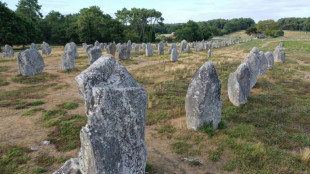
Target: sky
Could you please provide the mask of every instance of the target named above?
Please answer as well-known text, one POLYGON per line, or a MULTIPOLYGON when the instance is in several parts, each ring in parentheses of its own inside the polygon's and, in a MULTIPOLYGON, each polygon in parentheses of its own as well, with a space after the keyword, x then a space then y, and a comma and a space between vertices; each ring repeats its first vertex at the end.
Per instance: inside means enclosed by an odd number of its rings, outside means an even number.
MULTIPOLYGON (((129 9, 134 8, 141 8, 154 9, 161 12, 164 19, 164 23, 183 23, 189 20, 200 21, 204 21, 221 18, 224 19, 240 18, 241 17, 245 18, 249 17, 253 19, 257 22, 260 20, 272 19, 277 20, 286 17, 310 17, 310 0, 38 0, 39 4, 42 5, 41 12, 43 15, 47 15, 51 10, 58 11, 63 14, 78 13, 80 9, 89 7, 94 5, 99 6, 102 11, 106 14, 109 14, 113 17, 115 17, 114 13, 118 10, 125 8, 129 9)), ((5 2, 10 9, 16 10, 16 6, 19 0, 0 0, 1 2, 5 2)))

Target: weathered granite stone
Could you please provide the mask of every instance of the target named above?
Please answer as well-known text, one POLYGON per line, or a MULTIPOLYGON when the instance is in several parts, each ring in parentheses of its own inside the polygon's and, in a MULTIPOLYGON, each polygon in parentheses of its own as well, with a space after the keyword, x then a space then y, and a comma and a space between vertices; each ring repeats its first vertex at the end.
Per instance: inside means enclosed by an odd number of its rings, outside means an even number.
POLYGON ((105 47, 104 43, 101 43, 97 46, 100 47, 102 51, 103 51, 105 47))
POLYGON ((160 42, 158 45, 158 54, 160 55, 164 54, 164 46, 163 42, 160 42))
POLYGON ((169 59, 173 62, 178 61, 178 54, 176 48, 173 48, 171 52, 171 59, 169 59))
POLYGON ((31 43, 30 49, 32 49, 39 50, 38 46, 34 43, 31 43))
POLYGON ((51 53, 51 48, 48 43, 44 42, 43 43, 41 46, 42 51, 42 55, 50 55, 51 53))
POLYGON ((144 51, 145 51, 146 47, 146 44, 144 43, 143 42, 141 46, 144 51))
POLYGON ((74 68, 75 58, 75 53, 71 51, 64 51, 64 53, 62 55, 62 69, 65 70, 69 70, 74 68))
POLYGON ((204 125, 204 123, 208 123, 213 122, 213 128, 217 128, 218 124, 221 120, 221 110, 222 106, 221 91, 221 83, 218 77, 215 69, 213 63, 209 61, 207 62, 198 69, 192 78, 187 92, 185 103, 186 114, 187 120, 187 127, 190 129, 196 130, 200 127, 204 125))
POLYGON ((135 48, 135 52, 139 52, 139 45, 137 43, 134 48, 135 48))
POLYGON ((94 44, 94 46, 99 46, 100 43, 96 40, 94 44))
POLYGON ((79 90, 85 101, 86 113, 88 117, 88 122, 82 129, 80 133, 81 147, 79 154, 79 167, 82 174, 99 174, 103 173, 110 174, 123 174, 144 173, 147 159, 147 153, 145 143, 145 120, 147 101, 147 94, 145 89, 139 84, 135 80, 126 69, 109 54, 100 58, 93 64, 79 75, 76 78, 79 90))
POLYGON ((128 52, 131 52, 132 48, 131 44, 132 46, 131 41, 132 40, 128 40, 127 44, 128 50, 128 52))
POLYGON ((18 61, 19 71, 20 74, 24 76, 33 76, 37 74, 42 72, 45 66, 44 60, 38 51, 33 49, 28 49, 24 51, 19 53, 17 57, 18 61))
POLYGON ((270 52, 266 52, 265 54, 266 60, 267 58, 268 65, 267 69, 273 69, 274 63, 274 58, 272 53, 270 52))
POLYGON ((107 53, 112 55, 115 56, 116 49, 116 45, 114 43, 110 43, 112 44, 109 44, 106 48, 107 53))
POLYGON ((257 76, 259 75, 260 67, 261 64, 260 61, 259 49, 255 47, 251 50, 251 51, 246 57, 243 61, 245 64, 246 62, 249 67, 250 71, 250 86, 252 89, 255 85, 257 80, 257 76))
POLYGON ((250 92, 250 70, 247 64, 245 63, 241 63, 236 71, 232 73, 230 73, 228 81, 228 93, 229 99, 233 105, 237 106, 247 103, 247 98, 250 92))
POLYGON ((188 44, 185 49, 184 52, 188 53, 191 52, 190 45, 188 44))
POLYGON ((68 160, 67 160, 62 167, 54 172, 53 174, 81 174, 80 170, 79 169, 79 159, 77 158, 72 158, 68 160))
POLYGON ((86 51, 86 48, 87 44, 86 43, 82 43, 82 48, 83 46, 84 51, 86 51))
POLYGON ((96 46, 89 48, 87 52, 88 57, 88 61, 90 65, 92 64, 98 59, 102 56, 102 51, 100 47, 96 46))
POLYGON ((211 57, 211 49, 209 49, 208 52, 208 57, 211 57))
POLYGON ((259 71, 259 75, 262 76, 266 74, 268 66, 268 62, 265 56, 263 51, 260 51, 259 54, 260 62, 259 71))
POLYGON ((184 51, 187 45, 187 41, 186 40, 182 40, 180 46, 180 52, 183 53, 184 53, 184 51))
POLYGON ((284 63, 285 61, 285 53, 284 49, 280 46, 279 47, 278 45, 273 53, 274 57, 274 62, 280 62, 284 63))
POLYGON ((13 48, 9 45, 6 44, 3 50, 3 55, 2 56, 3 58, 7 58, 14 57, 14 52, 13 48))
POLYGON ((65 46, 64 51, 67 52, 72 52, 74 57, 75 58, 79 57, 79 54, 78 53, 76 44, 73 42, 69 42, 71 43, 67 43, 65 46))
POLYGON ((119 59, 122 60, 126 59, 130 57, 130 54, 127 44, 124 44, 120 46, 119 55, 119 59))
POLYGON ((153 54, 153 47, 149 42, 146 46, 145 53, 146 56, 152 56, 153 54))
POLYGON ((280 47, 283 47, 284 44, 282 40, 279 44, 280 47))

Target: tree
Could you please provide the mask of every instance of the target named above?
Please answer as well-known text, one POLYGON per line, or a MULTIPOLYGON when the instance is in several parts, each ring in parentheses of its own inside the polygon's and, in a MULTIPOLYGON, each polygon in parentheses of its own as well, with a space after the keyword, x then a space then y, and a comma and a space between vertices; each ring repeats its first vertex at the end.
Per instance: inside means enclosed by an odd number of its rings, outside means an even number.
POLYGON ((33 25, 33 23, 26 19, 21 17, 8 8, 7 8, 5 3, 0 2, 0 17, 1 15, 0 22, 0 43, 4 44, 17 45, 24 45, 29 43, 32 39, 37 37, 35 36, 33 32, 36 29, 33 25))
POLYGON ((250 35, 258 33, 257 30, 256 26, 254 25, 253 25, 247 29, 246 30, 246 34, 250 35))
POLYGON ((41 9, 41 5, 38 4, 38 0, 20 0, 16 6, 17 7, 16 12, 18 14, 29 19, 34 22, 38 22, 39 19, 43 16, 40 11, 41 9))
POLYGON ((195 22, 191 20, 190 19, 187 23, 182 26, 182 29, 177 30, 175 34, 177 40, 182 40, 184 39, 191 42, 194 41, 201 40, 203 39, 203 35, 199 26, 198 23, 195 22))

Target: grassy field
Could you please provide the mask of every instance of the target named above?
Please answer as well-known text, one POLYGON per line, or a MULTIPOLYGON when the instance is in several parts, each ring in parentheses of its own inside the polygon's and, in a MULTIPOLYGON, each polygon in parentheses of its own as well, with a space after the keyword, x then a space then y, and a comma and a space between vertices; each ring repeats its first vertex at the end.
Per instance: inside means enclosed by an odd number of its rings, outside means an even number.
MULTIPOLYGON (((132 60, 120 61, 129 71, 148 91, 148 99, 146 137, 148 153, 147 172, 152 173, 195 173, 199 174, 214 173, 310 173, 310 41, 304 40, 310 38, 310 33, 285 31, 285 37, 275 39, 259 40, 212 50, 212 58, 207 58, 207 51, 179 54, 179 61, 174 63, 170 62, 170 54, 158 55, 156 50, 154 56, 146 57, 141 50, 139 53, 132 53, 132 60), (213 131, 206 127, 197 132, 186 129, 185 97, 190 80, 197 69, 207 61, 212 61, 222 84, 222 96, 223 102, 222 115, 223 123, 220 129, 213 131), (254 46, 263 51, 273 51, 280 41, 284 41, 286 60, 284 64, 276 63, 273 70, 268 70, 266 75, 258 78, 257 85, 251 90, 248 103, 239 107, 235 107, 229 102, 227 92, 227 84, 229 73, 234 72, 244 58, 254 46), (183 160, 183 158, 196 158, 201 160, 202 164, 183 160)), ((70 71, 62 71, 60 66, 63 46, 53 47, 52 55, 43 56, 46 66, 43 73, 32 77, 24 77, 18 76, 18 68, 16 58, 0 59, 0 132, 0 173, 8 174, 15 173, 51 173, 58 168, 70 157, 76 157, 80 146, 79 133, 80 129, 87 121, 81 96, 79 96, 74 78, 83 70, 88 67, 87 56, 81 47, 78 49, 80 56, 75 63, 76 68, 70 71), (42 145, 43 140, 50 140, 52 145, 42 145), (37 151, 31 151, 28 147, 36 147, 37 151)), ((224 37, 228 39, 234 37, 246 37, 244 32, 238 32, 224 37)), ((168 47, 164 47, 167 54, 168 47)))

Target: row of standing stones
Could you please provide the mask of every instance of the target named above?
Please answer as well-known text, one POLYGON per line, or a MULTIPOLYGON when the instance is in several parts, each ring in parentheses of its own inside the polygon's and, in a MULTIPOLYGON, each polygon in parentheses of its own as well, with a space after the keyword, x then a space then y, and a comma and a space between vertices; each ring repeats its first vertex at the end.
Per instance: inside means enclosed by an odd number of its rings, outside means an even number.
POLYGON ((228 93, 229 99, 232 104, 236 106, 247 103, 247 99, 251 89, 255 86, 258 76, 262 76, 266 74, 268 68, 273 70, 274 62, 278 62, 285 63, 285 52, 283 48, 282 49, 283 43, 282 41, 279 46, 276 47, 273 53, 269 52, 264 53, 263 51, 259 51, 259 49, 255 47, 250 52, 239 66, 235 72, 230 73, 228 81, 228 93))
MULTIPOLYGON (((145 173, 145 169, 147 157, 147 152, 145 142, 145 123, 147 100, 147 92, 131 75, 114 57, 116 51, 122 52, 122 56, 127 57, 131 50, 131 43, 125 44, 117 46, 113 43, 106 46, 108 55, 101 56, 104 47, 97 43, 97 46, 87 45, 83 45, 84 49, 88 55, 90 66, 79 75, 75 79, 77 83, 79 92, 84 99, 85 107, 85 111, 88 118, 87 124, 80 131, 81 147, 77 158, 73 158, 67 161, 61 168, 54 172, 54 174, 103 173, 145 173)), ((207 122, 212 122, 215 129, 221 120, 222 99, 221 98, 221 83, 212 62, 205 62, 196 72, 192 78, 187 91, 185 103, 187 126, 190 129, 196 130, 207 122)), ((273 67, 273 59, 262 60, 265 54, 254 48, 235 72, 237 80, 240 89, 233 90, 235 96, 240 96, 240 90, 241 89, 248 93, 250 88, 255 85, 257 76, 265 74, 267 67, 273 67)), ((42 72, 44 68, 44 61, 37 49, 29 49, 19 54, 18 58, 19 66, 19 70, 22 75, 32 75, 42 72), (28 72, 29 69, 34 69, 33 72, 28 72), (22 69, 26 70, 26 74, 22 69)), ((68 43, 62 56, 63 63, 63 67, 74 67, 74 58, 78 57, 76 46, 74 43, 68 43)), ((280 45, 275 51, 274 54, 266 53, 266 57, 275 57, 275 61, 280 60, 285 61, 285 53, 280 45)), ((172 44, 171 49, 171 61, 177 61, 177 52, 176 44, 172 44)), ((181 51, 186 52, 190 46, 181 41, 181 51)), ((149 44, 144 44, 146 50, 151 56, 153 46, 149 44)), ((202 42, 197 42, 196 45, 203 46, 202 42)), ((160 42, 158 47, 162 47, 160 42)))

